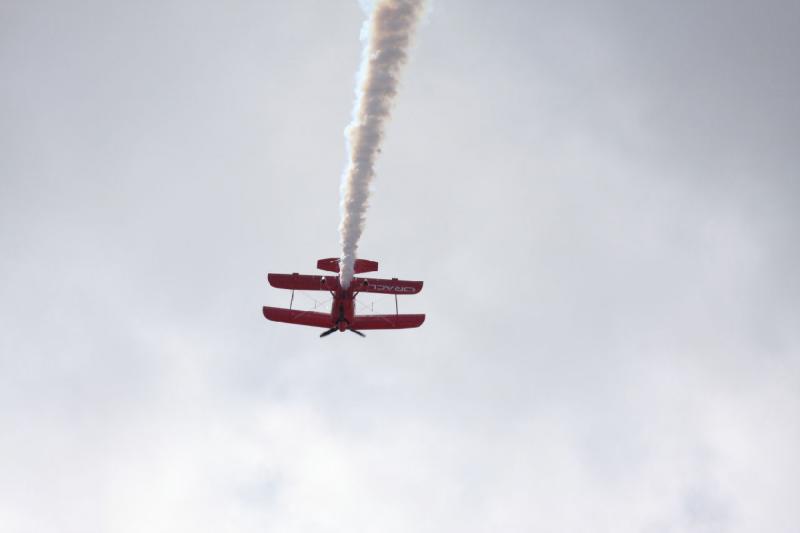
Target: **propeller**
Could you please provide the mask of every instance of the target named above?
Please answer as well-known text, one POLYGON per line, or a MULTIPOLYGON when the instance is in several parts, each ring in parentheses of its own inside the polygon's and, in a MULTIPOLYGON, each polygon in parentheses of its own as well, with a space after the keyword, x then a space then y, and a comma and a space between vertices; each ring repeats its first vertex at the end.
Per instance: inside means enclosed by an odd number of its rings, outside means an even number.
MULTIPOLYGON (((334 327, 320 334, 320 338, 325 337, 337 331, 338 331, 338 324, 337 327, 334 327)), ((362 337, 366 337, 367 336, 360 331, 350 328, 348 328, 348 330, 362 337)))
POLYGON ((324 337, 331 334, 338 330, 337 326, 332 328, 320 334, 320 338, 324 337))

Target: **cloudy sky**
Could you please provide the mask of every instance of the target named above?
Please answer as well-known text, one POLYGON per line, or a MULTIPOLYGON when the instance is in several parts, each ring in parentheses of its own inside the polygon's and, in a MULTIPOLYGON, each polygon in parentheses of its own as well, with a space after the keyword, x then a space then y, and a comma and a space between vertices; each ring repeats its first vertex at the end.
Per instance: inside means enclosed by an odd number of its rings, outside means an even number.
POLYGON ((288 294, 267 287, 266 272, 313 272, 316 258, 338 255, 338 196, 364 15, 357 0, 105 1, 7 0, 0 2, 0 528, 4 533, 277 532, 425 532, 794 533, 800 528, 800 248, 800 104, 800 7, 794 1, 435 1, 418 34, 380 159, 361 254, 381 262, 381 274, 425 281, 425 291, 401 301, 401 310, 429 314, 421 329, 319 338, 316 330, 264 321, 261 305, 287 305, 288 294))

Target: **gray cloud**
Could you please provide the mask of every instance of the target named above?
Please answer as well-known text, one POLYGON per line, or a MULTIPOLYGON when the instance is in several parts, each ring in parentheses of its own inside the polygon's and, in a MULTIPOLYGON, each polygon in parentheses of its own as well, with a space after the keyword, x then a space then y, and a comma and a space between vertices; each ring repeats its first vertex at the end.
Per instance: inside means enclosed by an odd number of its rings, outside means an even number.
POLYGON ((426 280, 426 290, 400 307, 429 314, 419 331, 372 334, 366 341, 337 335, 322 344, 312 331, 263 322, 259 306, 289 302, 264 282, 266 271, 310 271, 316 258, 336 255, 342 128, 349 118, 362 12, 358 3, 227 4, 9 3, 0 8, 0 296, 0 521, 3 531, 329 531, 354 530, 423 531, 548 530, 789 532, 796 530, 800 431, 796 192, 798 74, 794 61, 798 9, 789 3, 666 5, 438 1, 420 30, 379 164, 361 254, 380 261, 382 273, 426 280))

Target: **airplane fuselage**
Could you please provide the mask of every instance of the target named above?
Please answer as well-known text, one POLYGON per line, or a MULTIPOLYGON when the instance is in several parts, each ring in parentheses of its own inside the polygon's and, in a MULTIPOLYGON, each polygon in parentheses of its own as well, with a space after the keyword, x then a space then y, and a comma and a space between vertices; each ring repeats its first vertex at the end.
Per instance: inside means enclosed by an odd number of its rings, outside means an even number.
POLYGON ((355 311, 355 298, 353 288, 343 289, 339 288, 334 294, 334 298, 331 309, 331 313, 333 321, 337 328, 342 332, 346 331, 353 322, 355 311))

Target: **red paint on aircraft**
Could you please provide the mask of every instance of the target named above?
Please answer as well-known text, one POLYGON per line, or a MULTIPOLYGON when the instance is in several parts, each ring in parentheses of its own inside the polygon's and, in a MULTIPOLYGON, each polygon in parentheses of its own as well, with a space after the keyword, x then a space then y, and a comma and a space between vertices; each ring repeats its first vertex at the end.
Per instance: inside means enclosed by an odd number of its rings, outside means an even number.
MULTIPOLYGON (((374 293, 400 295, 418 294, 422 289, 423 282, 392 279, 364 278, 354 277, 347 289, 341 287, 338 276, 301 275, 297 273, 289 274, 276 274, 270 273, 267 278, 271 286, 282 289, 312 291, 327 291, 331 293, 333 300, 330 313, 325 313, 263 306, 263 314, 267 320, 309 326, 327 328, 320 336, 325 336, 338 330, 341 332, 349 330, 363 336, 360 330, 375 329, 402 329, 419 327, 425 320, 425 314, 356 315, 355 310, 355 297, 360 293, 374 293)), ((378 262, 359 259, 354 264, 354 273, 372 272, 378 270, 378 262)), ((335 258, 319 259, 317 265, 319 269, 331 272, 339 272, 339 259, 335 258)))

